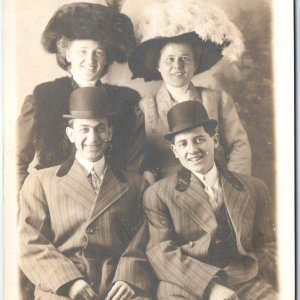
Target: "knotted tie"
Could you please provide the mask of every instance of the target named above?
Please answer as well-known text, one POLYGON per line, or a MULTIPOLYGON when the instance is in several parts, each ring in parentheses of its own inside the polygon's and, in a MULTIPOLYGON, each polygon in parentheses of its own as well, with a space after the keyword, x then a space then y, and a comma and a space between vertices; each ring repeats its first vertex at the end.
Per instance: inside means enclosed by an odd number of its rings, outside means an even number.
POLYGON ((211 205, 213 210, 215 211, 218 207, 218 203, 217 194, 208 184, 206 180, 205 176, 203 176, 203 181, 202 181, 204 185, 204 189, 207 194, 209 198, 209 201, 211 205))
POLYGON ((95 192, 98 193, 100 189, 101 182, 97 174, 94 169, 93 167, 89 175, 91 180, 92 185, 95 192))

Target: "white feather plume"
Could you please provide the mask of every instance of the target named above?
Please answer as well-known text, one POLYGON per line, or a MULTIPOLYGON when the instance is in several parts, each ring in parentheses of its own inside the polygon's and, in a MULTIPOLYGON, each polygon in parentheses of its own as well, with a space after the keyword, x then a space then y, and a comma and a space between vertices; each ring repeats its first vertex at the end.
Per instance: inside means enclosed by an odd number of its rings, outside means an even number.
POLYGON ((153 2, 143 7, 138 13, 131 17, 134 25, 136 37, 138 44, 150 39, 158 37, 169 37, 178 35, 189 32, 194 31, 204 40, 210 40, 218 44, 222 44, 227 41, 230 45, 224 48, 222 54, 233 62, 238 60, 244 51, 244 46, 242 34, 236 26, 228 18, 223 10, 205 0, 164 0, 166 1, 153 2))

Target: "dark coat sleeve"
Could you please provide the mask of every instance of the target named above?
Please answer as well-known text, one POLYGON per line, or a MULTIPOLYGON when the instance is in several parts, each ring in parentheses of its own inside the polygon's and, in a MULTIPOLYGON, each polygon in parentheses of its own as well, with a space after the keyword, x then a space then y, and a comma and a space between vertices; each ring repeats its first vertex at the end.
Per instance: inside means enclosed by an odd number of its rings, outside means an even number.
POLYGON ((17 162, 18 189, 19 191, 24 181, 28 174, 27 170, 30 163, 33 160, 35 152, 35 144, 36 122, 36 114, 35 116, 36 108, 36 102, 33 94, 26 97, 22 107, 21 113, 17 120, 17 146, 16 148, 17 162))
POLYGON ((144 120, 142 116, 140 115, 138 105, 140 98, 139 92, 126 87, 118 87, 109 85, 105 85, 108 93, 114 104, 114 107, 116 114, 114 121, 114 131, 112 145, 113 146, 112 155, 114 156, 115 164, 128 171, 135 173, 141 173, 141 168, 145 155, 145 140, 144 120))
POLYGON ((67 158, 69 153, 69 144, 65 140, 65 127, 66 121, 62 118, 62 114, 66 112, 68 108, 69 95, 73 89, 70 77, 59 78, 54 81, 46 82, 36 86, 32 95, 27 96, 22 107, 21 113, 17 121, 17 147, 16 151, 17 161, 18 189, 20 189, 28 173, 28 168, 33 159, 36 152, 38 153, 38 160, 39 168, 49 167, 59 164, 67 158))

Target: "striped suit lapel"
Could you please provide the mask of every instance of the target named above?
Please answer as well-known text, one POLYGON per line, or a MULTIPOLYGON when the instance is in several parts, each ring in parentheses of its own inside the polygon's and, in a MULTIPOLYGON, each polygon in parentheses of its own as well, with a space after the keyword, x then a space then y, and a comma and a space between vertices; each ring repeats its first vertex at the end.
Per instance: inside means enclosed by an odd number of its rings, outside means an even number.
POLYGON ((90 222, 91 222, 105 211, 125 194, 129 189, 128 184, 120 181, 116 178, 109 167, 108 165, 104 176, 100 191, 97 197, 92 210, 90 217, 90 222))
POLYGON ((238 246, 241 246, 241 240, 247 242, 247 237, 251 236, 251 232, 253 220, 253 214, 255 209, 255 205, 254 201, 249 201, 250 197, 250 194, 244 190, 242 191, 238 190, 222 176, 221 177, 221 182, 223 193, 223 198, 231 221, 236 234, 238 246))
MULTIPOLYGON (((252 242, 249 238, 252 236, 252 230, 254 218, 255 205, 255 201, 250 201, 251 196, 249 192, 244 190, 243 191, 239 191, 222 176, 221 181, 223 192, 223 196, 232 225, 236 234, 237 246, 240 254, 242 254, 244 258, 242 262, 238 261, 230 264, 224 268, 228 275, 228 285, 234 285, 249 280, 257 275, 258 271, 258 267, 257 260, 253 253, 246 251, 244 246, 252 242)), ((250 244, 246 247, 250 250, 250 244)))
POLYGON ((90 210, 93 206, 95 199, 95 193, 83 169, 76 159, 72 166, 67 174, 59 179, 58 183, 62 189, 66 189, 67 193, 74 196, 74 201, 80 202, 85 208, 90 210))
POLYGON ((175 200, 196 223, 205 231, 209 233, 213 233, 217 228, 217 224, 215 216, 213 212, 209 203, 208 196, 205 192, 202 185, 198 179, 192 174, 191 179, 189 186, 185 192, 179 192, 175 200))

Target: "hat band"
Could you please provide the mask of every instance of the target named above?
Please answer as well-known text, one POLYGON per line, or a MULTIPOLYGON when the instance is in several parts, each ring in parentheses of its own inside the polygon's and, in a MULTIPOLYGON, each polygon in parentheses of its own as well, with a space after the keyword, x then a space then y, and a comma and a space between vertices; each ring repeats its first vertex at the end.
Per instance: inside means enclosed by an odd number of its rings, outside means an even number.
POLYGON ((73 116, 75 118, 83 118, 81 119, 89 118, 98 117, 103 117, 109 114, 109 112, 105 113, 90 111, 91 110, 87 110, 77 111, 79 110, 73 111, 71 109, 70 114, 70 116, 73 116))

